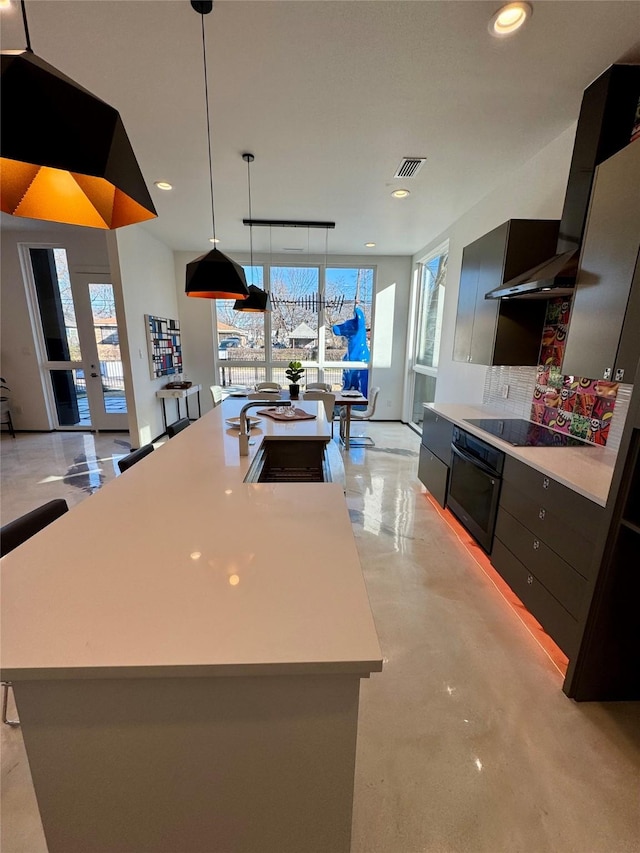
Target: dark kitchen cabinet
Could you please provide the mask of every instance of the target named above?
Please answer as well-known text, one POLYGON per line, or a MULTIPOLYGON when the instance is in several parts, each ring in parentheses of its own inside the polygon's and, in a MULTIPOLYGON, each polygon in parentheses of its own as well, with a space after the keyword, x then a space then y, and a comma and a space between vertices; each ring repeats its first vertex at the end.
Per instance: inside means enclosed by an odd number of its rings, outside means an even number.
POLYGON ((581 627, 589 601, 589 581, 594 577, 598 567, 594 561, 595 544, 604 521, 603 508, 559 483, 511 457, 506 457, 491 562, 528 609, 567 655, 572 656, 578 648, 581 627))
POLYGON ((506 222, 464 248, 461 272, 454 344, 454 360, 489 365, 535 365, 538 361, 546 304, 544 300, 520 300, 516 299, 484 300, 487 292, 553 256, 556 251, 559 223, 555 220, 526 220, 514 219, 506 222))
POLYGON ((419 462, 418 477, 432 495, 443 508, 446 504, 450 464, 453 424, 430 409, 424 409, 423 431, 419 462))
POLYGON ((639 269, 640 235, 640 142, 635 141, 598 166, 595 177, 562 367, 564 374, 632 383, 640 352, 640 273, 639 269))

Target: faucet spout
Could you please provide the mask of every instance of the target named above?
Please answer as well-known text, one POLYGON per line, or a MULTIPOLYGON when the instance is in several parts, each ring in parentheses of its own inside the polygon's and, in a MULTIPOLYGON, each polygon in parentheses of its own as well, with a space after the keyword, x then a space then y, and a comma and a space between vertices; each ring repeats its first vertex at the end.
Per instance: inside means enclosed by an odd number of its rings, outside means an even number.
MULTIPOLYGON (((243 406, 240 412, 239 435, 239 456, 247 456, 249 452, 250 420, 247 417, 247 411, 252 408, 268 405, 274 400, 265 399, 263 400, 255 400, 248 403, 243 406)), ((277 402, 278 406, 291 406, 291 402, 279 400, 277 402)))

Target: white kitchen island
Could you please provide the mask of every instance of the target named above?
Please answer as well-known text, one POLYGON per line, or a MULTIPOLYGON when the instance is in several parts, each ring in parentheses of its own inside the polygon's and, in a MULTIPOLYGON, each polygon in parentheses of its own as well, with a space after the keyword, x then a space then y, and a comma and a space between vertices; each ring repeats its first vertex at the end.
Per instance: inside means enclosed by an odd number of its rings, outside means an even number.
POLYGON ((341 485, 333 483, 243 483, 252 456, 265 438, 327 440, 330 430, 320 403, 299 404, 318 413, 317 420, 280 423, 262 418, 249 457, 239 458, 237 431, 226 427, 225 416, 237 415, 244 401, 228 400, 2 560, 2 677, 12 681, 49 853, 217 853, 294 853, 349 851, 360 678, 382 669, 382 659, 341 485))

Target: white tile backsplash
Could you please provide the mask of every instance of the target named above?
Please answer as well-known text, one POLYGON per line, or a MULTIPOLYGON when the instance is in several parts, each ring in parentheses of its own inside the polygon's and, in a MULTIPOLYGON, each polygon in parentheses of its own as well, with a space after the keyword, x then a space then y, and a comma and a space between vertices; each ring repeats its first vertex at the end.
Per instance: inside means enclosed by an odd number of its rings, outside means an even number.
POLYGON ((483 398, 484 403, 514 416, 529 419, 537 368, 533 367, 513 366, 497 366, 487 368, 483 398), (508 397, 503 396, 504 385, 508 385, 508 397))

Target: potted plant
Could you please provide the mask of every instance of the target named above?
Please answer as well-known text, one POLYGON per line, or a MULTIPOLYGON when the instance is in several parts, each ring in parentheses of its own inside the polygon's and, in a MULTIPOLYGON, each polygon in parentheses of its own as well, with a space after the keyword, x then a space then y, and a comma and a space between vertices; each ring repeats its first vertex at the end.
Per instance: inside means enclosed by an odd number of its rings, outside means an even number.
POLYGON ((305 369, 304 369, 299 361, 290 361, 285 373, 290 382, 289 389, 290 399, 298 399, 300 387, 298 383, 305 369))

